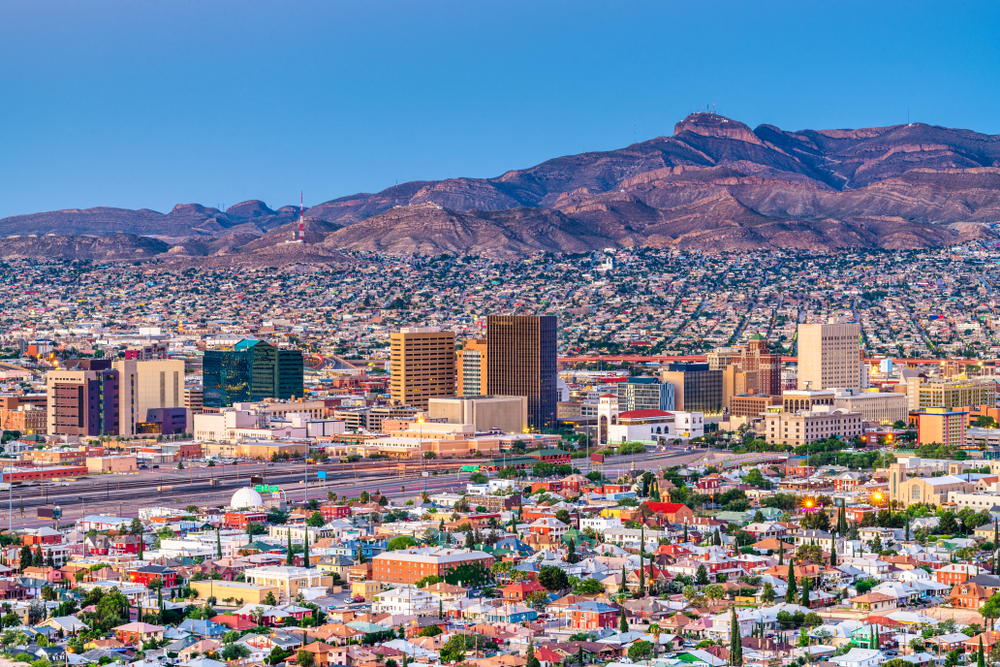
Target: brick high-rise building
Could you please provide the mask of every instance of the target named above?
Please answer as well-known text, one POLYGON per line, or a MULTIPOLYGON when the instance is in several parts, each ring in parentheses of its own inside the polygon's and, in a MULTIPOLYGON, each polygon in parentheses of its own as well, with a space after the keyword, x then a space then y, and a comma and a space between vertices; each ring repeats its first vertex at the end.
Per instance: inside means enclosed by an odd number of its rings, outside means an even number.
POLYGON ((94 436, 119 435, 119 373, 111 367, 111 360, 71 359, 66 362, 62 370, 51 371, 46 374, 48 401, 48 417, 47 432, 53 435, 94 436))
POLYGON ((741 358, 741 371, 755 374, 752 387, 747 388, 746 393, 755 394, 777 395, 781 393, 781 356, 770 352, 766 339, 758 333, 753 335, 744 349, 741 358))
POLYGON ((413 327, 390 335, 390 395, 394 403, 406 405, 423 411, 427 410, 429 397, 455 396, 455 333, 430 327, 422 328, 413 327))
POLYGON ((464 342, 463 348, 456 353, 458 380, 457 395, 473 397, 485 395, 487 371, 488 348, 487 339, 471 339, 464 342))
POLYGON ((539 429, 552 426, 556 422, 558 398, 557 379, 557 320, 555 316, 500 316, 487 316, 487 340, 488 352, 486 394, 493 396, 524 396, 528 398, 528 423, 531 428, 539 429))
POLYGON ((861 388, 860 324, 854 323, 831 323, 825 324, 799 324, 797 340, 798 348, 798 389, 822 390, 832 388, 861 388))

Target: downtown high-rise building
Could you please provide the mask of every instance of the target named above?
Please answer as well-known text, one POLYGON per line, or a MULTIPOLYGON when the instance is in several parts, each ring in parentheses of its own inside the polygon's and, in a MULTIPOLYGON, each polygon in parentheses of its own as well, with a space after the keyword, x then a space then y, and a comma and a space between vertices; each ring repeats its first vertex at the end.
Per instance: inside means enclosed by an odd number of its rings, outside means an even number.
POLYGON ((119 389, 119 435, 130 436, 138 432, 137 425, 148 422, 150 417, 150 410, 185 409, 185 380, 184 361, 180 359, 124 359, 113 362, 113 368, 118 371, 119 389))
POLYGON ((860 325, 856 323, 844 323, 832 321, 826 324, 799 324, 797 337, 798 353, 798 370, 797 383, 798 389, 821 390, 831 388, 860 388, 862 383, 861 375, 862 371, 860 343, 860 325))
POLYGON ((753 375, 753 381, 747 389, 747 393, 767 395, 781 395, 781 356, 771 352, 766 339, 758 333, 751 336, 740 358, 740 365, 742 371, 753 375))
POLYGON ((662 381, 674 386, 674 403, 676 411, 699 412, 710 414, 720 414, 724 406, 723 381, 723 370, 711 370, 708 363, 693 363, 673 362, 659 375, 662 381))
POLYGON ((456 375, 455 334, 451 331, 443 331, 435 327, 409 327, 390 335, 390 395, 394 404, 406 405, 426 412, 430 397, 454 396, 456 375))
POLYGON ((528 424, 530 428, 537 429, 552 427, 556 423, 558 398, 557 381, 557 318, 553 316, 523 316, 500 315, 487 317, 487 371, 486 394, 493 396, 525 396, 528 400, 528 424))
POLYGON ((675 410, 675 396, 673 384, 661 382, 656 377, 634 376, 617 384, 617 391, 618 407, 620 411, 625 412, 637 410, 650 410, 671 411, 675 410))
POLYGON ((304 391, 304 361, 300 350, 278 348, 260 340, 246 339, 238 343, 230 350, 206 350, 203 360, 203 406, 208 407, 222 407, 244 402, 256 402, 268 398, 288 399, 302 396, 304 391))
POLYGON ((111 360, 97 359, 69 359, 60 370, 49 371, 46 375, 48 403, 47 430, 48 434, 84 437, 119 435, 119 372, 112 368, 111 360))
POLYGON ((464 342, 463 348, 457 351, 456 355, 457 375, 458 379, 456 395, 464 397, 472 397, 486 395, 486 380, 488 353, 488 345, 486 339, 469 339, 464 342))

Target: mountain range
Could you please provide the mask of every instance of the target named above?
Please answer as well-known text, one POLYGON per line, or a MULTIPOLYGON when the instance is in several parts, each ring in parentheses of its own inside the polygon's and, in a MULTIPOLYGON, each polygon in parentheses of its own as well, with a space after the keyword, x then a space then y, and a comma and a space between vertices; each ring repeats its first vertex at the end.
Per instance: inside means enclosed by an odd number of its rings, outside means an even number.
POLYGON ((537 251, 581 252, 611 246, 649 246, 718 251, 764 248, 922 248, 995 237, 991 225, 1000 221, 1000 136, 920 124, 849 130, 785 131, 768 124, 755 128, 713 113, 695 113, 676 124, 673 133, 616 150, 566 156, 492 178, 459 178, 405 183, 373 194, 361 193, 328 201, 305 210, 305 243, 286 244, 297 225, 298 208, 287 206, 272 210, 260 201, 246 201, 223 211, 194 204, 179 205, 169 212, 104 208, 56 211, 0 218, 0 257, 75 257, 93 259, 151 259, 202 266, 317 264, 355 261, 343 251, 363 250, 399 254, 471 253, 509 259, 537 251))

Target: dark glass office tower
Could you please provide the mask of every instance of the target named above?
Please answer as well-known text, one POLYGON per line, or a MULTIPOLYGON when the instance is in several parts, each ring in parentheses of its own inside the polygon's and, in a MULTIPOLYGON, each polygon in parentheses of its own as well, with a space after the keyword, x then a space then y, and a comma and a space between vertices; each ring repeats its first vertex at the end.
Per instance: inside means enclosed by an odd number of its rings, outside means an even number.
POLYGON ((205 352, 203 363, 203 404, 207 407, 221 407, 240 402, 254 402, 269 398, 287 399, 302 396, 304 387, 304 366, 301 351, 277 348, 265 342, 256 340, 243 340, 231 350, 209 350, 205 352))
POLYGON ((553 316, 501 316, 487 316, 487 371, 486 394, 493 396, 525 396, 528 400, 528 424, 533 430, 555 426, 558 400, 557 379, 557 318, 553 316))

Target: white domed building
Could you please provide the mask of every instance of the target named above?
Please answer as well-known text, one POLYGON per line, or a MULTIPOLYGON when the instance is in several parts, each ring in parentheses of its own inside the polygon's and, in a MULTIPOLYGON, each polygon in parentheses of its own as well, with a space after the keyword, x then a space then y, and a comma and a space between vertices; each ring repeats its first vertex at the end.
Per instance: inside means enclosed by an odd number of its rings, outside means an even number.
POLYGON ((254 489, 249 487, 238 489, 233 495, 230 504, 231 509, 252 509, 266 507, 261 494, 254 489))

